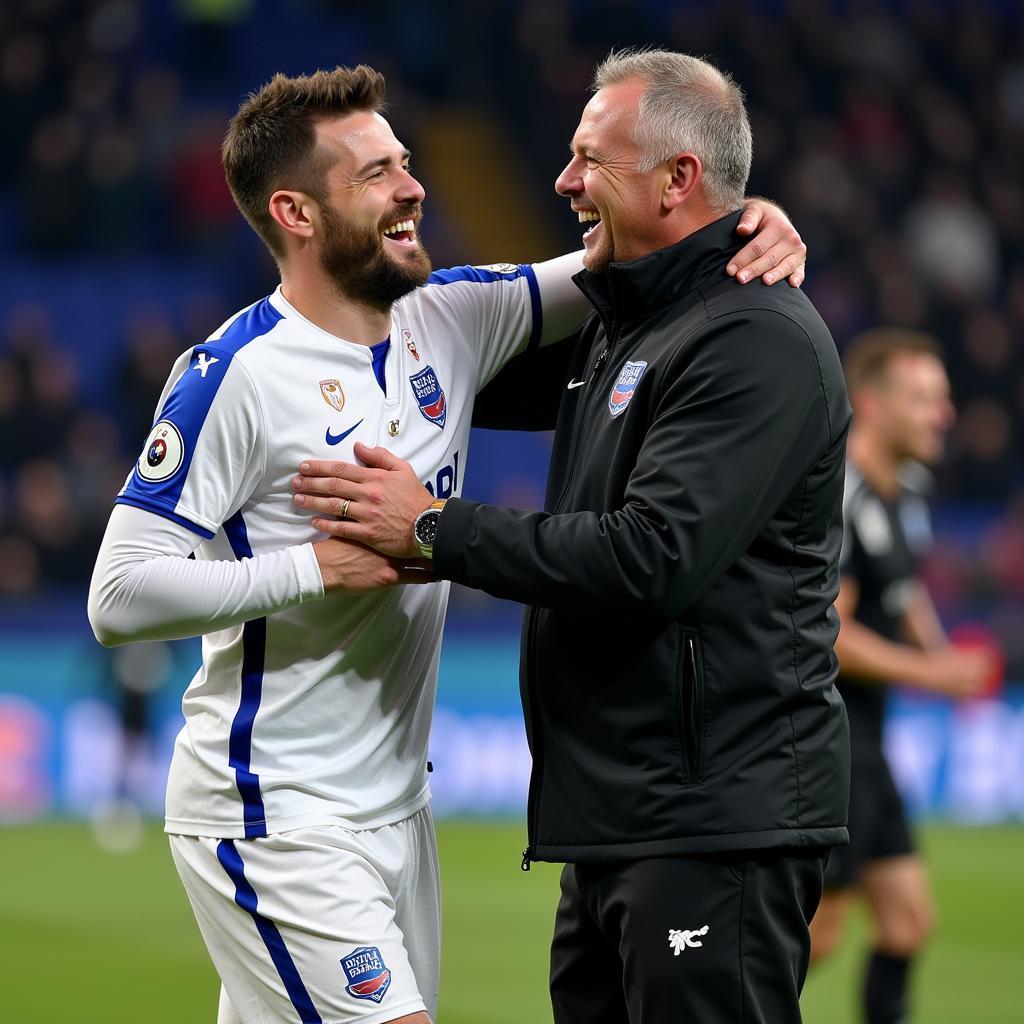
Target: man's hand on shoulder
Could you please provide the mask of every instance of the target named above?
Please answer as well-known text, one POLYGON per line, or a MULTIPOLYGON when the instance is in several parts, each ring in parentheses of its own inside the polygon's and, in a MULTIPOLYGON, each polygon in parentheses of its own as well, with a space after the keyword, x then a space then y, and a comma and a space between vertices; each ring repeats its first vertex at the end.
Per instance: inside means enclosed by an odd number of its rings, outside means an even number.
POLYGON ((792 287, 799 287, 803 283, 807 248, 784 211, 774 203, 762 198, 747 198, 736 232, 741 235, 753 235, 750 242, 736 254, 726 268, 726 273, 744 284, 760 277, 765 285, 771 285, 785 278, 792 287))

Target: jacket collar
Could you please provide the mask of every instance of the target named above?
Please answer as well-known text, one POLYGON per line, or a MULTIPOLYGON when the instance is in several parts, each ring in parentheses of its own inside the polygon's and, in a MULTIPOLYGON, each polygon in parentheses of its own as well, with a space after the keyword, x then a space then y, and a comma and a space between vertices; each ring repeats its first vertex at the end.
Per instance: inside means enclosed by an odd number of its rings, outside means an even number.
POLYGON ((727 261, 744 243, 734 232, 742 213, 734 212, 707 225, 679 242, 630 261, 611 263, 604 274, 593 274, 585 269, 573 276, 573 281, 595 308, 610 336, 613 325, 640 318, 670 304, 695 286, 699 279, 713 272, 723 276, 727 261))

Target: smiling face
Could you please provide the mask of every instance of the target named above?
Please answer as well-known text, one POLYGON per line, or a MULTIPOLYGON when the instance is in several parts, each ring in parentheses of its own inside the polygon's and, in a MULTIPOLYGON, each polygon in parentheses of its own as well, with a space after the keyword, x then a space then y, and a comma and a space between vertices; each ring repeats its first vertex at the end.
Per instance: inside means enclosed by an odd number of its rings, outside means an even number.
POLYGON ((635 77, 602 88, 588 101, 571 144, 572 158, 555 182, 555 191, 571 200, 571 207, 579 216, 580 223, 591 225, 582 237, 585 248, 584 266, 593 273, 602 273, 612 261, 631 260, 659 248, 663 243, 652 234, 652 226, 663 212, 660 198, 671 174, 662 164, 645 174, 636 170, 643 154, 631 135, 631 128, 639 115, 639 104, 647 86, 644 79, 635 77))
POLYGON ((346 296, 383 309, 427 280, 432 266, 418 234, 425 191, 409 170, 409 153, 396 138, 387 121, 376 112, 362 111, 319 123, 316 129, 318 145, 334 161, 326 175, 326 201, 320 205, 319 257, 322 266, 346 296))

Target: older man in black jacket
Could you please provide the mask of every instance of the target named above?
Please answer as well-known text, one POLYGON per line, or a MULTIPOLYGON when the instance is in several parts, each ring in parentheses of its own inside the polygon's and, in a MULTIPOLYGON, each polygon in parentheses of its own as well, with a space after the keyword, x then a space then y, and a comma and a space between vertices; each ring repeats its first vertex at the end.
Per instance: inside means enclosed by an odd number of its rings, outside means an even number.
POLYGON ((682 54, 651 51, 614 55, 604 62, 574 138, 572 159, 555 184, 588 227, 586 269, 575 280, 596 309, 573 350, 563 387, 545 512, 525 512, 457 499, 432 503, 405 465, 379 449, 358 452, 376 471, 347 491, 353 520, 334 531, 398 556, 431 555, 436 575, 528 604, 522 651, 522 692, 533 763, 525 860, 565 861, 552 955, 552 994, 556 1024, 667 1024, 674 1021, 795 1023, 809 954, 808 924, 819 901, 826 848, 846 841, 849 757, 846 714, 833 683, 844 448, 851 413, 832 337, 804 293, 793 288, 742 288, 720 270, 737 247, 733 234, 750 165, 750 132, 740 89, 710 65, 682 54))

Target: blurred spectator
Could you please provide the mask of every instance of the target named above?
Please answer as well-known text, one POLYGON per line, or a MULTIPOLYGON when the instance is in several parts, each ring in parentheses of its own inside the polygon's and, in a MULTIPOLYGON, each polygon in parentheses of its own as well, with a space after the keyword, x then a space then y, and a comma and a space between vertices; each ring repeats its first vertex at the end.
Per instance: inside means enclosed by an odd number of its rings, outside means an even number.
POLYGON ((62 584, 77 583, 89 578, 98 548, 98 537, 88 535, 83 522, 83 516, 72 500, 70 482, 66 473, 56 460, 39 458, 24 463, 15 473, 11 506, 12 521, 20 536, 30 541, 36 549, 43 578, 47 581, 62 584))
POLYGON ((985 300, 992 295, 998 280, 998 249, 996 232, 990 216, 971 199, 966 184, 956 175, 945 172, 934 175, 924 198, 912 206, 906 218, 907 243, 916 267, 927 283, 936 289, 963 300, 985 300))
MULTIPOLYGON (((156 307, 134 309, 126 315, 123 326, 124 348, 119 364, 117 413, 128 445, 141 445, 153 424, 157 402, 174 360, 188 345, 178 335, 166 312, 156 307)), ((194 337, 193 342, 201 340, 213 330, 209 325, 203 334, 194 337)))

